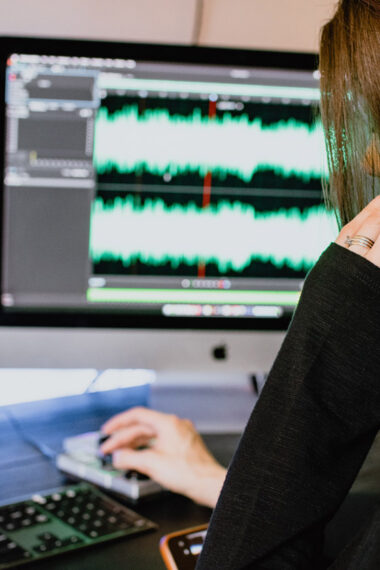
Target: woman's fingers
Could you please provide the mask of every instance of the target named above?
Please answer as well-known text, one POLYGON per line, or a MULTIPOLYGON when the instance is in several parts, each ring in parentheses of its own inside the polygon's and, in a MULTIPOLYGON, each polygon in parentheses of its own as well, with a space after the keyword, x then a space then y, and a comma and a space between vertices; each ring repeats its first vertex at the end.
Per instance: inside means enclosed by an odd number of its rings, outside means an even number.
POLYGON ((363 256, 376 265, 380 267, 380 197, 376 197, 355 218, 342 229, 336 241, 340 245, 359 255, 363 256), (374 242, 373 247, 369 247, 365 244, 355 243, 351 245, 347 242, 347 238, 359 237, 366 238, 374 242))
POLYGON ((378 216, 380 220, 380 195, 371 201, 355 218, 343 227, 341 231, 336 240, 336 243, 342 246, 347 248, 347 244, 345 242, 347 237, 353 237, 354 235, 361 234, 360 230, 363 226, 367 219, 371 216, 378 216))
POLYGON ((122 428, 131 426, 134 424, 144 423, 152 427, 155 426, 159 426, 165 419, 166 414, 163 414, 147 408, 141 407, 135 407, 114 416, 103 425, 101 429, 105 434, 111 434, 115 431, 122 428))
POLYGON ((127 428, 123 428, 112 433, 111 437, 103 443, 100 449, 103 454, 109 454, 121 447, 135 447, 145 445, 154 437, 155 433, 150 427, 143 424, 137 424, 127 428))
MULTIPOLYGON (((369 238, 372 242, 376 242, 380 234, 380 211, 378 214, 374 213, 368 216, 363 223, 359 226, 357 232, 353 235, 358 236, 365 238, 369 238)), ((363 256, 367 256, 369 253, 371 248, 367 247, 366 245, 356 244, 350 245, 346 243, 346 247, 349 247, 350 250, 363 256)), ((350 236, 351 238, 355 236, 350 236)))
POLYGON ((377 266, 380 267, 380 237, 378 237, 378 238, 373 246, 368 252, 366 255, 366 259, 367 259, 377 266))
POLYGON ((155 453, 149 450, 145 450, 139 451, 127 449, 118 450, 113 453, 112 460, 113 465, 116 469, 125 470, 134 470, 153 478, 154 467, 156 462, 155 453))

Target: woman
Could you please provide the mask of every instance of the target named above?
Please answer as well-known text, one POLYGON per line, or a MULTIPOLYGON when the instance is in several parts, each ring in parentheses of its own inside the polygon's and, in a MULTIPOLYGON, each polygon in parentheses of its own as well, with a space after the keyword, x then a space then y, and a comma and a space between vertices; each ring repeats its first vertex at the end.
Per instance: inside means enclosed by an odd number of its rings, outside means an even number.
MULTIPOLYGON (((334 19, 323 28, 320 59, 323 121, 326 135, 330 175, 329 201, 337 210, 343 228, 334 244, 327 249, 307 278, 302 296, 288 333, 230 467, 208 531, 206 543, 197 566, 198 570, 279 569, 277 570, 325 568, 322 558, 324 526, 336 511, 347 493, 380 427, 380 196, 363 208, 379 191, 380 161, 380 0, 340 0, 334 19)), ((359 542, 340 557, 332 568, 363 570, 380 568, 380 517, 375 517, 373 525, 359 542)))
MULTIPOLYGON (((308 277, 294 319, 234 458, 211 522, 205 546, 197 567, 201 570, 267 569, 274 570, 325 568, 322 552, 324 527, 345 497, 380 427, 380 196, 358 213, 379 192, 380 162, 380 0, 341 0, 334 19, 323 29, 320 58, 323 120, 325 128, 330 170, 330 192, 326 199, 336 210, 343 228, 335 243, 328 248, 308 277)), ((213 506, 225 476, 225 470, 212 459, 190 422, 139 408, 112 418, 103 429, 113 436, 102 448, 105 453, 114 452, 114 464, 121 468, 133 468, 148 474, 172 490, 186 494, 198 502, 213 506), (124 448, 147 443, 153 437, 156 444, 142 452, 124 448)), ((380 526, 380 515, 367 532, 343 554, 332 568, 348 570, 380 569, 380 549, 374 548, 373 534, 380 526)))

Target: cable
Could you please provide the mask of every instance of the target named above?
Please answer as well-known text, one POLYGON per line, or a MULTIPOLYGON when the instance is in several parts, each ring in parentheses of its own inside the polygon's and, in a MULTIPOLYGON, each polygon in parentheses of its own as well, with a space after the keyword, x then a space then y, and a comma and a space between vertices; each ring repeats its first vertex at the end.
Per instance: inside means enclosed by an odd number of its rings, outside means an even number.
POLYGON ((25 433, 23 427, 17 419, 12 413, 10 409, 3 409, 2 411, 5 415, 13 428, 23 441, 35 449, 45 457, 51 461, 55 461, 55 459, 59 452, 57 452, 47 445, 39 442, 25 433))
POLYGON ((192 33, 192 40, 191 45, 198 45, 199 43, 202 26, 204 9, 204 0, 195 0, 195 6, 194 23, 192 33))

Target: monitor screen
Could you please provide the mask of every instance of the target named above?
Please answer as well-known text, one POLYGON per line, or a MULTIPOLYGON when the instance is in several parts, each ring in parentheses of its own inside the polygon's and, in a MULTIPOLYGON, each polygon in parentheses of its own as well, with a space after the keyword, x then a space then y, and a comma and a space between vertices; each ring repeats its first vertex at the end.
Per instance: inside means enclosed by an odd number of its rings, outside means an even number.
POLYGON ((326 174, 322 126, 318 114, 319 89, 315 58, 311 55, 200 48, 12 38, 2 41, 3 99, 2 208, 1 318, 8 322, 50 322, 127 326, 202 327, 285 328, 297 303, 305 276, 337 231, 334 216, 323 208, 321 180, 326 174))

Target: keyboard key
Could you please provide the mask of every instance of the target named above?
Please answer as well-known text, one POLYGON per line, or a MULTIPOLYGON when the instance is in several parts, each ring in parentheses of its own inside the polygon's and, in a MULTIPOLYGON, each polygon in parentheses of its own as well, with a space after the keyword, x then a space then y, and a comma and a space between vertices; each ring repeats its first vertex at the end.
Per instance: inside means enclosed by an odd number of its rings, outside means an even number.
POLYGON ((98 534, 99 538, 100 536, 113 535, 118 530, 113 527, 111 527, 107 525, 103 525, 103 526, 95 528, 92 528, 90 532, 93 531, 94 531, 98 534))
POLYGON ((42 514, 38 514, 35 518, 35 521, 38 523, 45 523, 49 521, 50 520, 46 515, 42 514))
POLYGON ((78 528, 81 532, 86 533, 88 531, 89 527, 89 525, 85 523, 83 523, 79 525, 78 528))
POLYGON ((141 519, 134 521, 134 526, 137 527, 141 527, 145 525, 146 521, 144 519, 141 519))
POLYGON ((83 543, 83 541, 79 536, 75 535, 69 537, 63 541, 64 545, 73 545, 83 543))
POLYGON ((30 516, 35 514, 36 513, 36 509, 33 507, 28 507, 25 509, 25 513, 30 516))
POLYGON ((12 531, 16 529, 16 524, 14 523, 8 523, 4 525, 5 529, 9 531, 12 531))
POLYGON ((46 542, 57 539, 56 535, 53 534, 49 532, 45 532, 38 535, 38 537, 41 541, 46 542))
POLYGON ((47 498, 37 494, 35 495, 33 495, 32 500, 37 503, 41 505, 43 505, 47 503, 47 498))
POLYGON ((124 530, 132 527, 133 525, 132 523, 125 521, 120 521, 117 526, 118 528, 124 530))
POLYGON ((47 544, 40 544, 33 548, 33 550, 37 553, 43 553, 48 551, 49 549, 47 544))
POLYGON ((95 530, 90 530, 92 531, 88 531, 90 532, 88 533, 91 538, 97 538, 99 535, 99 531, 95 530))

